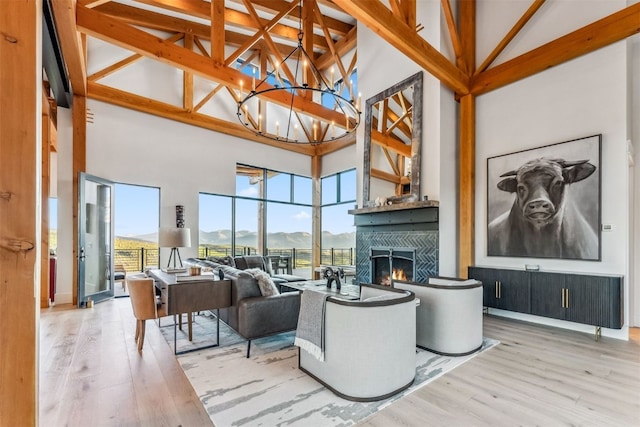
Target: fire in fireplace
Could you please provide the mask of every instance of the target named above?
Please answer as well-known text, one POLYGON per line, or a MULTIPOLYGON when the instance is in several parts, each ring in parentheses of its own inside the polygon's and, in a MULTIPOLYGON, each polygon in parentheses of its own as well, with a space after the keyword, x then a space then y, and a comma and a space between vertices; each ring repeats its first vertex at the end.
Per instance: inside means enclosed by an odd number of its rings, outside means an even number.
POLYGON ((415 276, 415 270, 416 248, 371 247, 370 251, 371 269, 371 283, 382 285, 391 286, 394 280, 412 281, 415 276))

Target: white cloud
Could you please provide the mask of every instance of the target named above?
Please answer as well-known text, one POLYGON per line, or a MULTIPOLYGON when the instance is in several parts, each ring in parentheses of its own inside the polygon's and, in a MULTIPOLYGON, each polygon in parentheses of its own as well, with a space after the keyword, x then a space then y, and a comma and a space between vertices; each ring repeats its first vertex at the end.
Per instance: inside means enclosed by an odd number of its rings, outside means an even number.
POLYGON ((309 218, 310 218, 310 216, 307 212, 303 211, 301 211, 293 215, 293 219, 300 221, 301 220, 305 220, 309 218))
POLYGON ((248 188, 241 190, 240 191, 238 194, 239 196, 248 197, 257 197, 258 195, 258 191, 256 187, 248 187, 248 188))

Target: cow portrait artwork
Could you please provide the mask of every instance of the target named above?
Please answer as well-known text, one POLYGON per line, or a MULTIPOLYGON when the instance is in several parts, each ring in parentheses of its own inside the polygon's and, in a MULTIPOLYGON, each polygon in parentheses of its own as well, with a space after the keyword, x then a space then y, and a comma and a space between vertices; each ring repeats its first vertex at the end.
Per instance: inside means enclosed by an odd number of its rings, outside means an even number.
MULTIPOLYGON (((598 260, 600 256, 598 228, 600 223, 594 222, 592 214, 589 221, 583 212, 590 209, 584 207, 586 203, 593 203, 593 195, 599 192, 599 181, 597 188, 589 188, 592 183, 587 179, 596 173, 598 160, 594 161, 583 158, 569 159, 552 156, 529 159, 512 170, 503 170, 493 188, 508 195, 512 201, 509 207, 489 220, 487 232, 487 255, 492 256, 501 256, 598 260), (578 186, 584 186, 578 194, 588 194, 591 200, 578 200, 574 190, 578 186)), ((598 211, 597 207, 591 207, 591 211, 598 211)))

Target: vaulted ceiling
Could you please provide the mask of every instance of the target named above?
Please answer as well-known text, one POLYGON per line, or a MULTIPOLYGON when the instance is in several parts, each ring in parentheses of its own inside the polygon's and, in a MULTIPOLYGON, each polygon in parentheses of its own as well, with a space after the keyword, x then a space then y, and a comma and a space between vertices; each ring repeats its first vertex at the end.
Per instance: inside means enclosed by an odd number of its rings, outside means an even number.
MULTIPOLYGON (((640 2, 495 66, 494 61, 545 4, 545 0, 534 0, 486 58, 476 61, 475 42, 475 1, 441 0, 441 11, 448 29, 453 54, 451 60, 421 37, 422 24, 416 21, 416 0, 120 0, 52 0, 52 6, 74 94, 314 156, 326 154, 356 142, 353 135, 321 145, 283 143, 256 136, 228 114, 217 114, 222 108, 211 108, 217 101, 235 105, 247 91, 248 77, 239 70, 239 62, 253 64, 260 72, 259 79, 276 69, 282 77, 290 82, 300 78, 291 71, 292 65, 282 60, 297 44, 301 28, 304 35, 302 43, 306 51, 312 55, 316 67, 332 79, 341 80, 353 99, 355 95, 349 79, 357 64, 357 25, 366 25, 447 86, 459 97, 470 94, 477 96, 567 61, 640 32, 640 2), (181 103, 171 103, 109 85, 109 76, 124 72, 142 59, 158 61, 180 70, 182 82, 181 103), (126 54, 98 67, 86 61, 87 37, 122 49, 126 54)), ((309 98, 295 97, 294 111, 324 123, 326 133, 330 122, 341 123, 336 112, 309 98)), ((266 103, 284 104, 286 100, 267 93, 260 101, 260 110, 266 111, 266 103)), ((303 132, 311 132, 308 123, 300 119, 303 132)), ((256 113, 250 120, 252 126, 259 126, 256 113)))

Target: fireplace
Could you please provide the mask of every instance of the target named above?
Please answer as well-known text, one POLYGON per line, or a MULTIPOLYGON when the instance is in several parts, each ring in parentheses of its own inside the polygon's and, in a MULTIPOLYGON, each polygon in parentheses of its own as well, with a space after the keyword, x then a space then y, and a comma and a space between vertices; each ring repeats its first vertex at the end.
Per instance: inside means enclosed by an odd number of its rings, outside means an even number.
POLYGON ((380 270, 384 269, 387 275, 393 275, 393 267, 402 269, 408 280, 425 284, 429 277, 438 275, 439 253, 438 210, 438 202, 429 200, 376 207, 367 207, 348 211, 354 215, 354 222, 356 226, 356 283, 380 283, 381 279, 375 277, 384 275, 380 270), (387 252, 377 253, 379 249, 385 249, 387 252))
POLYGON ((394 280, 414 280, 415 274, 415 270, 416 248, 380 247, 372 247, 370 250, 370 256, 371 264, 370 268, 371 274, 371 283, 376 284, 390 286, 394 280))

